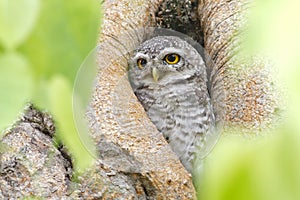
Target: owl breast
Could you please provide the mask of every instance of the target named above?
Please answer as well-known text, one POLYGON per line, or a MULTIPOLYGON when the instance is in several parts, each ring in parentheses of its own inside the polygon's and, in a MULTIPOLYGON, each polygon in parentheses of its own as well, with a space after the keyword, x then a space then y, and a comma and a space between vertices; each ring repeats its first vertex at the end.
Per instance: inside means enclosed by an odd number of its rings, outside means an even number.
POLYGON ((206 85, 204 84, 199 84, 200 82, 196 76, 193 79, 175 80, 168 82, 155 83, 151 84, 146 87, 140 87, 134 92, 142 104, 150 119, 168 142, 173 150, 177 155, 187 170, 192 171, 192 163, 195 157, 195 152, 203 147, 207 133, 211 130, 208 129, 213 126, 214 118, 206 85))

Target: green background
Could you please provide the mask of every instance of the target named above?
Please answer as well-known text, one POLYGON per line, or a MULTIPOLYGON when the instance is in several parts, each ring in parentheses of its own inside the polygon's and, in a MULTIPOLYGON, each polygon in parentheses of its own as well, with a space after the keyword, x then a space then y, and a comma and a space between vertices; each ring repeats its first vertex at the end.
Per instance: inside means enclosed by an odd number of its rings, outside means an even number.
POLYGON ((45 110, 52 114, 56 123, 57 131, 56 140, 62 140, 72 153, 75 159, 75 166, 79 169, 88 166, 92 159, 92 156, 79 139, 73 119, 72 99, 73 95, 73 86, 77 72, 86 57, 95 48, 101 20, 101 5, 100 1, 94 0, 75 0, 69 1, 53 0, 49 1, 45 0, 0 0, 0 111, 0 129, 4 135, 6 129, 15 121, 22 111, 27 102, 31 102, 43 110, 45 110))

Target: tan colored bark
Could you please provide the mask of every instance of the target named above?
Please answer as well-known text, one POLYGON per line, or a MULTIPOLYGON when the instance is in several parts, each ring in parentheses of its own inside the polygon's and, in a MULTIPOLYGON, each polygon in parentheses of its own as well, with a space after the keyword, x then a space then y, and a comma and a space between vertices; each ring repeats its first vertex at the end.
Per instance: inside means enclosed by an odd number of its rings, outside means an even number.
MULTIPOLYGON (((130 0, 132 1, 118 1, 114 4, 109 1, 105 2, 104 7, 105 12, 101 38, 99 44, 100 48, 98 54, 99 72, 97 79, 91 107, 92 112, 97 117, 91 117, 98 120, 94 123, 93 137, 99 146, 106 145, 107 149, 114 148, 118 148, 118 153, 124 156, 116 156, 114 161, 110 162, 105 159, 102 164, 117 173, 122 173, 134 180, 133 185, 136 190, 131 193, 126 194, 128 199, 140 190, 139 188, 144 188, 147 198, 152 199, 191 199, 195 198, 194 188, 190 176, 172 151, 163 137, 156 129, 145 113, 143 108, 138 101, 133 92, 127 79, 127 61, 126 57, 120 57, 123 53, 134 49, 140 44, 147 33, 138 29, 146 27, 154 26, 154 18, 149 17, 154 15, 159 2, 155 1, 150 2, 144 1, 130 0), (117 165, 118 162, 127 163, 122 165, 117 165), (129 160, 124 160, 126 154, 129 160), (106 141, 104 145, 103 140, 106 141)), ((116 192, 106 199, 115 199, 120 193, 116 192)), ((123 189, 121 184, 119 188, 121 192, 123 189)))
POLYGON ((248 22, 247 16, 253 2, 248 0, 235 0, 231 1, 223 0, 200 0, 198 12, 200 13, 201 23, 204 35, 204 46, 215 65, 213 70, 215 75, 213 92, 224 91, 225 94, 219 98, 217 93, 215 97, 217 110, 225 110, 224 119, 226 128, 238 127, 239 132, 251 132, 258 133, 258 131, 266 131, 266 128, 274 127, 275 120, 278 120, 278 112, 281 108, 280 93, 275 82, 273 66, 261 55, 246 55, 242 53, 245 41, 245 37, 242 36, 248 22))

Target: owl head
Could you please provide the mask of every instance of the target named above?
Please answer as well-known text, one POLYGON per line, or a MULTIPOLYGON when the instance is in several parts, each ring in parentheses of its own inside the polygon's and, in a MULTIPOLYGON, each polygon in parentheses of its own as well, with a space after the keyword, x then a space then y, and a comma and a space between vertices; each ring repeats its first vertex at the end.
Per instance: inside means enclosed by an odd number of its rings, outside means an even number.
POLYGON ((134 53, 129 63, 129 79, 134 90, 135 89, 142 85, 144 86, 163 85, 179 82, 191 78, 197 71, 197 76, 203 78, 203 81, 206 81, 206 73, 203 60, 202 58, 195 48, 185 41, 175 36, 158 36, 144 42, 134 53))

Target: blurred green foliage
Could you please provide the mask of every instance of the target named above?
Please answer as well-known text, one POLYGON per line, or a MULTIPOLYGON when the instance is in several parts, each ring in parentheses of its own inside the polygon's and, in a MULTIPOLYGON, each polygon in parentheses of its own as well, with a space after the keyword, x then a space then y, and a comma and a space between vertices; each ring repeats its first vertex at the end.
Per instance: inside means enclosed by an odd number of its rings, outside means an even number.
POLYGON ((3 130, 13 123, 21 112, 26 102, 32 102, 42 109, 46 109, 53 115, 56 122, 58 133, 57 138, 67 145, 75 158, 75 167, 82 168, 87 167, 92 160, 92 152, 83 145, 77 133, 73 118, 72 102, 73 88, 77 72, 80 66, 89 52, 95 48, 101 20, 101 3, 97 0, 77 0, 69 1, 53 0, 49 1, 43 0, 0 0, 0 117, 0 130, 3 130))
POLYGON ((300 136, 291 134, 288 130, 283 130, 277 135, 262 137, 258 137, 250 139, 239 136, 226 136, 221 138, 220 142, 206 161, 204 179, 200 188, 199 199, 220 200, 283 200, 281 199, 295 200, 299 199, 300 195, 300 159, 299 155, 300 149, 299 140, 300 142, 300 136))
POLYGON ((255 0, 253 8, 250 13, 250 21, 247 38, 247 48, 254 53, 262 53, 269 56, 274 63, 274 71, 277 75, 280 83, 287 89, 287 110, 283 117, 284 124, 273 133, 262 136, 245 137, 240 135, 230 136, 223 136, 212 153, 206 160, 204 177, 199 188, 198 199, 209 200, 295 200, 300 199, 300 98, 300 58, 299 53, 300 37, 300 2, 296 0, 281 0, 275 1, 259 0, 255 0))

